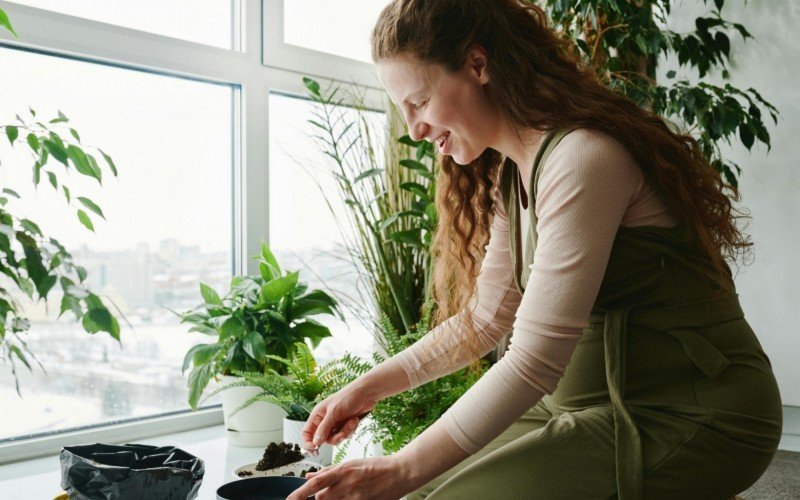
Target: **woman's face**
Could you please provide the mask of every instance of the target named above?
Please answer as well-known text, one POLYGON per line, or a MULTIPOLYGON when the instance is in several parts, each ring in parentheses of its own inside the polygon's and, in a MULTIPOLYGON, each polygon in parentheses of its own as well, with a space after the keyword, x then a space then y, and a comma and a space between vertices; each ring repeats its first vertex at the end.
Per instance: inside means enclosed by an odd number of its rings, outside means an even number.
POLYGON ((379 78, 391 99, 403 112, 410 136, 414 140, 424 139, 434 143, 440 153, 451 156, 457 164, 465 165, 479 157, 481 153, 495 141, 498 130, 496 110, 485 92, 485 85, 489 82, 485 61, 485 52, 479 47, 470 52, 463 67, 454 73, 450 73, 441 65, 422 62, 412 57, 401 57, 377 61, 376 65, 379 78))

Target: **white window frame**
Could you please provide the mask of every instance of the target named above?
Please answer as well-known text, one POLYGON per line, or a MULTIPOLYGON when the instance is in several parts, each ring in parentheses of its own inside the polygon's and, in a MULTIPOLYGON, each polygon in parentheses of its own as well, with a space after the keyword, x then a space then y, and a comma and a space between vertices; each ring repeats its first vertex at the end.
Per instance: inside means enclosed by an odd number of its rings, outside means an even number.
MULTIPOLYGON (((362 62, 283 44, 283 26, 267 25, 263 13, 268 9, 278 9, 279 16, 269 18, 282 20, 283 0, 235 0, 234 18, 243 21, 234 25, 234 50, 230 50, 8 2, 0 0, 0 6, 8 15, 19 39, 0 28, 0 46, 207 82, 233 86, 233 218, 233 274, 258 274, 258 265, 248 256, 260 254, 261 241, 269 241, 269 94, 274 91, 303 97, 306 93, 301 77, 308 76, 367 86, 366 104, 375 109, 385 109, 386 100, 371 66, 362 62), (274 31, 269 41, 262 33, 274 31), (280 34, 280 43, 273 37, 280 34)), ((13 440, 0 446, 0 465, 58 453, 62 446, 93 441, 123 442, 223 423, 222 410, 218 406, 196 412, 182 411, 65 431, 34 438, 13 440)), ((20 102, 20 110, 28 104, 20 102)))

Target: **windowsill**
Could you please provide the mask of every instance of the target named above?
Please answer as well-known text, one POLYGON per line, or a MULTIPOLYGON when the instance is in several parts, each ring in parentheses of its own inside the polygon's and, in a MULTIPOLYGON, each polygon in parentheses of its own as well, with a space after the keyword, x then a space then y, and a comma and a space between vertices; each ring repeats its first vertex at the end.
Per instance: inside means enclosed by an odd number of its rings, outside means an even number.
MULTIPOLYGON (((168 434, 148 439, 136 440, 137 443, 165 446, 175 446, 202 459, 205 464, 205 473, 198 496, 199 500, 216 499, 216 491, 218 487, 237 478, 232 473, 237 467, 258 461, 263 453, 263 448, 247 448, 228 445, 223 424, 189 431, 168 434)), ((32 498, 48 499, 54 497, 63 490, 60 486, 60 464, 58 454, 47 457, 0 466, 0 498, 11 500, 26 500, 32 498)))

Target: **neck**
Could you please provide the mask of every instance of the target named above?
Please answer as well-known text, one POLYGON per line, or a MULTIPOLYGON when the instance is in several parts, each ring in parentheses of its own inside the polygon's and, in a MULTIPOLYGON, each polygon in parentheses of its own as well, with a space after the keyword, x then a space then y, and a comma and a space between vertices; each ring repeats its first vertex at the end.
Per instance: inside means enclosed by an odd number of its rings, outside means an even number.
POLYGON ((527 129, 518 134, 516 130, 511 127, 506 123, 501 129, 502 133, 498 134, 497 142, 493 148, 505 156, 511 159, 518 167, 525 190, 529 192, 529 182, 533 164, 543 137, 545 132, 534 129, 527 129))

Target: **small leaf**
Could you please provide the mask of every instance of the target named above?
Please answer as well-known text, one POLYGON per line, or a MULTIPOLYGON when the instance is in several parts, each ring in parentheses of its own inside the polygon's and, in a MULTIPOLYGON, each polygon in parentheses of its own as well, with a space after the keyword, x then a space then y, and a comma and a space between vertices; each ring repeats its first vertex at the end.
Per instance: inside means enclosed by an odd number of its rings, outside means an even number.
POLYGON ((105 217, 100 207, 96 205, 93 201, 87 198, 83 197, 77 197, 77 201, 78 200, 86 207, 96 214, 105 219, 105 217))
POLYGON ((10 126, 6 126, 6 134, 11 145, 13 146, 14 141, 16 140, 19 134, 19 132, 18 127, 9 125, 10 126))
POLYGON ((101 150, 100 151, 100 152, 104 159, 107 163, 112 171, 112 172, 115 177, 118 176, 118 172, 116 167, 111 157, 101 150))
POLYGON ((85 227, 93 232, 94 232, 94 229, 93 224, 87 213, 80 209, 77 212, 77 213, 79 220, 85 227))
POLYGON ((13 196, 18 199, 20 198, 20 195, 15 191, 9 188, 4 188, 2 192, 10 195, 13 196))
POLYGON ((13 28, 7 15, 1 8, 0 10, 0 25, 6 29, 10 32, 16 37, 18 38, 17 34, 13 28))
POLYGON ((78 133, 75 129, 71 128, 69 130, 72 136, 80 143, 81 141, 80 137, 78 133))
POLYGON ((29 145, 35 152, 39 152, 39 147, 40 145, 38 137, 34 134, 33 133, 29 133, 26 138, 27 141, 29 145))
POLYGON ((307 77, 303 77, 303 82, 304 86, 308 89, 311 94, 318 97, 321 97, 320 92, 320 86, 318 82, 312 79, 307 77))

